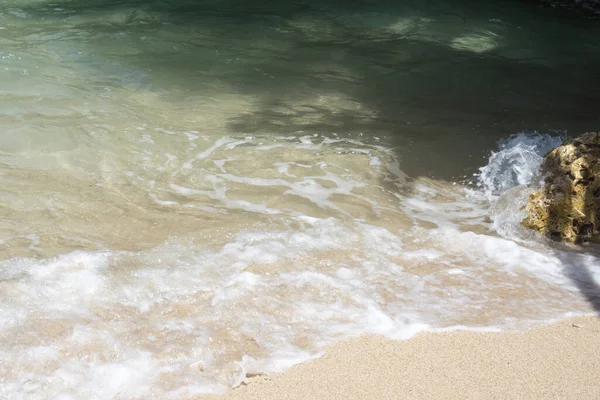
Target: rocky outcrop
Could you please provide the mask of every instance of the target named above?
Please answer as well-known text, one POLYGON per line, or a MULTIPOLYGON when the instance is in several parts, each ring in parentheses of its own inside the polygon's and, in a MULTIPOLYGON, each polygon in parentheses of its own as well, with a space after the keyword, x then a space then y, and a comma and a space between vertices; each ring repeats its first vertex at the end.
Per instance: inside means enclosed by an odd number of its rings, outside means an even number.
POLYGON ((573 243, 592 242, 600 243, 600 132, 595 133, 587 133, 575 139, 567 141, 547 154, 544 158, 541 167, 541 172, 544 176, 543 187, 530 195, 529 202, 526 207, 527 217, 521 222, 525 226, 535 230, 554 240, 573 243))

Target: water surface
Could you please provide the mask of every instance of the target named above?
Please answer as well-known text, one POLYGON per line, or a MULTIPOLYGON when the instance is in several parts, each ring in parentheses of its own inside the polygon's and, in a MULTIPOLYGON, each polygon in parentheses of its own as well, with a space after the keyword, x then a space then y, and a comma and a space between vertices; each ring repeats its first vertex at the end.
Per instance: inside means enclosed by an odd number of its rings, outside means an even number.
POLYGON ((597 21, 513 1, 296 2, 188 1, 18 1, 0 1, 0 377, 0 398, 184 398, 198 393, 221 392, 240 383, 248 374, 269 373, 318 356, 325 345, 368 331, 402 339, 424 329, 517 329, 575 314, 593 312, 594 281, 600 264, 596 250, 555 246, 520 229, 520 209, 526 198, 541 156, 566 136, 599 129, 600 33, 597 21))

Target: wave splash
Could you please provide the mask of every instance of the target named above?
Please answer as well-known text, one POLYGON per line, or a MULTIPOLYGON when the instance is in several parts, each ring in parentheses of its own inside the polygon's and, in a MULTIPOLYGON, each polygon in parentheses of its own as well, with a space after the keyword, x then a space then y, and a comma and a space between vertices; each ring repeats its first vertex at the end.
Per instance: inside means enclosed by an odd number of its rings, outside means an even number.
POLYGON ((518 185, 526 185, 533 182, 544 155, 548 152, 562 143, 565 139, 564 135, 541 134, 536 132, 515 134, 500 142, 498 151, 492 153, 486 165, 482 167, 477 175, 478 180, 477 184, 490 199, 518 185))
MULTIPOLYGON (((203 144, 213 152, 190 147, 186 156, 160 164, 165 178, 152 169, 155 183, 141 186, 148 197, 171 201, 160 210, 203 204, 187 197, 207 195, 228 225, 206 227, 201 234, 174 234, 159 245, 137 251, 111 250, 74 252, 47 259, 13 258, 0 262, 0 336, 7 339, 0 342, 0 398, 19 391, 32 398, 55 396, 64 398, 115 397, 176 399, 197 394, 221 392, 247 381, 249 375, 276 372, 319 356, 327 345, 363 333, 377 333, 393 338, 407 338, 423 330, 479 329, 484 330, 510 329, 590 311, 566 271, 574 265, 585 266, 598 281, 598 257, 561 252, 534 238, 519 236, 518 211, 544 153, 563 139, 552 135, 518 134, 503 141, 480 172, 480 190, 422 178, 406 180, 389 148, 369 146, 358 141, 323 140, 319 138, 288 139, 254 145, 254 139, 203 144), (279 213, 263 213, 228 205, 229 197, 214 197, 206 188, 215 181, 227 196, 240 184, 239 194, 260 193, 270 184, 292 193, 303 203, 273 204, 279 213), (320 217, 315 204, 325 204, 329 192, 334 199, 343 190, 347 211, 320 217), (328 192, 303 192, 295 182, 313 179, 331 188, 328 192), (361 198, 380 212, 365 218, 356 205, 361 198), (281 174, 277 181, 250 174, 281 174), (257 169, 243 170, 250 155, 257 169), (350 179, 361 184, 346 185, 350 179)), ((147 179, 142 168, 125 177, 147 179)), ((144 154, 155 154, 156 148, 149 146, 144 154)))

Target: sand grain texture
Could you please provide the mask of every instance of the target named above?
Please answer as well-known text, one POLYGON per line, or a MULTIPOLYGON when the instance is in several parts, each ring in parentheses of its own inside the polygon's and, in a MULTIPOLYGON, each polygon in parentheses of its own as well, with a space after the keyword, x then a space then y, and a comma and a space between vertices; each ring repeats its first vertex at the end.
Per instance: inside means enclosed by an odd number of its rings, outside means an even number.
POLYGON ((591 317, 580 317, 518 333, 479 333, 473 332, 425 333, 407 341, 395 341, 372 335, 361 336, 331 347, 323 357, 309 363, 298 365, 281 374, 253 378, 251 382, 221 396, 202 396, 195 399, 209 400, 250 399, 258 400, 335 399, 522 399, 600 399, 600 319, 591 317))

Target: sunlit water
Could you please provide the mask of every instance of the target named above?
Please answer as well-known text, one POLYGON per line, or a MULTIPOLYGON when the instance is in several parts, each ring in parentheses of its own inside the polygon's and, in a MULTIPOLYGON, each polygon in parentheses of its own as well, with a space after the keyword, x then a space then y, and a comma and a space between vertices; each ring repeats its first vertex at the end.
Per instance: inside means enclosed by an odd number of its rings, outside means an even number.
POLYGON ((234 388, 250 375, 273 372, 318 356, 326 345, 366 331, 403 339, 425 329, 519 329, 571 315, 593 312, 594 278, 600 278, 598 250, 555 246, 523 230, 518 222, 542 155, 568 135, 599 128, 600 31, 596 22, 516 2, 291 2, 199 1, 195 2, 25 1, 0 1, 0 398, 33 399, 176 399, 234 388))

